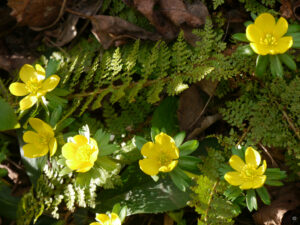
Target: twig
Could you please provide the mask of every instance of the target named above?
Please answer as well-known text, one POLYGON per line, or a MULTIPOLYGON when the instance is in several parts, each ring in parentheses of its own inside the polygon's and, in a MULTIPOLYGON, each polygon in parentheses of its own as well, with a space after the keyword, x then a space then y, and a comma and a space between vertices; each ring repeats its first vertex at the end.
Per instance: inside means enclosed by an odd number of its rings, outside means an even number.
POLYGON ((214 95, 210 95, 210 96, 201 112, 200 113, 190 126, 189 125, 188 129, 191 129, 198 121, 202 116, 206 110, 206 109, 208 106, 213 96, 214 95))
POLYGON ((269 157, 271 161, 273 166, 275 165, 277 168, 279 167, 275 160, 274 160, 272 156, 267 149, 268 148, 265 148, 260 142, 259 145, 264 151, 268 156, 269 157))
POLYGON ((219 182, 219 180, 215 182, 213 187, 210 193, 209 198, 207 205, 208 206, 205 212, 205 214, 204 221, 207 222, 208 217, 208 213, 210 209, 210 205, 212 201, 213 195, 219 182))
POLYGON ((89 19, 91 17, 89 15, 83 14, 79 12, 73 10, 69 8, 65 8, 67 9, 65 11, 70 13, 74 15, 78 15, 77 16, 89 19))
POLYGON ((251 126, 249 126, 245 132, 243 134, 236 145, 237 148, 242 142, 245 138, 250 129, 251 126))
POLYGON ((283 115, 287 121, 291 128, 294 132, 299 140, 300 140, 300 135, 298 130, 295 126, 292 121, 284 110, 281 110, 283 114, 283 115))
POLYGON ((55 21, 49 25, 42 27, 30 27, 31 29, 36 31, 40 31, 50 28, 56 24, 60 19, 64 13, 65 8, 67 1, 68 0, 63 0, 60 10, 60 11, 55 21))

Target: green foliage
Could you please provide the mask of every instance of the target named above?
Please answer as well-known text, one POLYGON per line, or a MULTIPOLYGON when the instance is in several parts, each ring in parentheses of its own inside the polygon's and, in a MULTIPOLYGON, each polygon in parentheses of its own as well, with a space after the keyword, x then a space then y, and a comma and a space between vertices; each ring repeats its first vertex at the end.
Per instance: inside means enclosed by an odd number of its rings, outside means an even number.
POLYGON ((262 89, 256 81, 242 85, 243 94, 234 101, 230 101, 226 103, 226 108, 220 110, 223 115, 225 120, 231 125, 238 128, 242 132, 248 129, 245 139, 255 144, 260 143, 266 146, 281 148, 286 148, 289 153, 293 155, 295 159, 295 164, 300 157, 299 136, 299 132, 298 128, 300 125, 299 114, 299 110, 300 88, 299 90, 300 80, 298 76, 288 82, 282 79, 278 78, 265 83, 262 89))
POLYGON ((225 161, 224 154, 219 150, 208 148, 207 151, 208 155, 203 159, 203 164, 201 164, 200 169, 203 174, 197 177, 197 185, 193 189, 194 193, 193 198, 190 205, 194 207, 197 213, 202 214, 198 221, 198 225, 209 225, 234 224, 233 218, 237 216, 240 212, 239 206, 233 203, 226 198, 223 193, 224 193, 228 186, 228 184, 224 181, 220 180, 219 168, 221 168, 225 161))
POLYGON ((244 0, 240 0, 238 1, 245 4, 244 6, 246 10, 246 11, 251 12, 256 14, 265 13, 263 12, 268 12, 275 13, 275 11, 268 8, 268 7, 272 7, 271 8, 275 6, 276 0, 244 0))
POLYGON ((18 122, 17 116, 16 115, 10 104, 0 97, 0 116, 1 114, 0 121, 0 131, 15 129, 20 127, 20 125, 18 122))

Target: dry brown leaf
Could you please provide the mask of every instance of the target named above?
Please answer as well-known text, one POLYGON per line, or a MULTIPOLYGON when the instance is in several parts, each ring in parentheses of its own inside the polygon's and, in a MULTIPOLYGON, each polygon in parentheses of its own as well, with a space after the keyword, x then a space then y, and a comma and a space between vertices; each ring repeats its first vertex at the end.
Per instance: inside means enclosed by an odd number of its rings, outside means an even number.
POLYGON ((213 81, 210 79, 202 79, 201 81, 196 84, 202 89, 200 90, 202 90, 210 96, 213 96, 216 88, 219 82, 217 80, 213 81))
POLYGON ((189 5, 189 10, 182 0, 160 0, 160 4, 162 13, 173 22, 176 26, 180 26, 184 24, 185 24, 194 28, 198 27, 204 24, 205 22, 206 17, 209 16, 209 15, 208 11, 206 7, 202 2, 198 2, 194 4, 189 5))
POLYGON ((104 49, 108 49, 109 47, 123 43, 128 39, 139 39, 150 40, 155 41, 160 39, 161 37, 159 34, 153 33, 145 30, 127 21, 117 17, 101 15, 98 15, 89 17, 92 23, 93 27, 92 32, 100 43, 103 45, 104 49))
POLYGON ((293 12, 292 5, 290 0, 281 0, 281 4, 282 4, 280 8, 280 12, 281 16, 287 18, 287 19, 292 18, 294 19, 295 18, 293 14, 293 12))
POLYGON ((11 15, 16 17, 17 22, 21 25, 26 25, 30 27, 43 27, 51 25, 55 21, 56 21, 61 9, 63 2, 62 0, 9 0, 7 4, 12 10, 11 15))
POLYGON ((295 210, 296 208, 300 206, 300 183, 296 183, 294 184, 282 187, 277 191, 275 191, 272 195, 276 199, 272 199, 271 205, 267 206, 268 205, 265 205, 258 210, 253 216, 254 221, 259 225, 280 225, 285 214, 287 212, 291 210, 295 210))
POLYGON ((158 0, 134 0, 133 2, 133 6, 146 17, 149 21, 163 37, 167 40, 171 40, 177 37, 177 33, 179 32, 179 29, 175 26, 166 18, 165 17, 159 9, 154 10, 154 6, 158 3, 158 0))
POLYGON ((179 101, 179 106, 177 112, 179 122, 180 130, 182 130, 187 131, 197 118, 199 114, 200 114, 204 107, 204 103, 202 98, 198 90, 196 85, 192 85, 189 89, 185 90, 181 95, 179 101))

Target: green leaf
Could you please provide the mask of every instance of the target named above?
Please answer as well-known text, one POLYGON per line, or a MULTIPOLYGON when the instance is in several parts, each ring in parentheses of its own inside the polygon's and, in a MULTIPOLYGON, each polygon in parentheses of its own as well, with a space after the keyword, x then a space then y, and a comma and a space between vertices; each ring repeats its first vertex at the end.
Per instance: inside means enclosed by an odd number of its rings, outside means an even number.
POLYGON ((286 32, 285 36, 289 36, 290 34, 295 33, 300 31, 300 25, 298 24, 289 24, 287 34, 286 32))
POLYGON ((297 67, 296 63, 295 62, 291 56, 289 54, 285 53, 286 54, 280 54, 279 57, 281 61, 282 62, 290 69, 294 71, 296 71, 297 67))
POLYGON ((177 110, 178 100, 176 97, 166 97, 156 109, 153 115, 153 117, 151 123, 152 127, 157 127, 158 129, 162 131, 164 127, 167 134, 172 135, 177 132, 178 128, 178 123, 176 114, 177 110))
POLYGON ((254 55, 254 52, 250 46, 251 45, 244 45, 240 46, 237 46, 239 47, 235 50, 242 55, 250 56, 254 55))
POLYGON ((151 138, 152 142, 155 142, 155 138, 157 134, 158 135, 160 132, 160 130, 158 128, 154 127, 152 127, 151 130, 151 138))
POLYGON ((147 140, 142 137, 138 136, 135 136, 134 141, 135 146, 140 150, 141 150, 141 149, 146 142, 147 144, 147 140))
POLYGON ((0 131, 2 131, 14 129, 20 128, 20 124, 18 122, 17 117, 14 111, 10 105, 10 104, 0 97, 0 131))
POLYGON ((283 68, 278 55, 271 55, 269 56, 270 58, 270 64, 271 72, 273 76, 282 77, 283 75, 283 68))
POLYGON ((109 155, 120 149, 118 145, 116 144, 101 145, 101 142, 99 146, 98 144, 99 148, 99 156, 104 156, 109 155))
POLYGON ((54 59, 50 59, 47 65, 46 72, 46 78, 56 73, 58 68, 60 64, 60 62, 54 59))
POLYGON ((51 115, 50 120, 50 122, 49 122, 52 127, 55 127, 56 124, 60 118, 62 114, 62 106, 60 105, 58 105, 54 110, 51 115))
POLYGON ((253 24, 253 21, 248 21, 244 22, 244 24, 245 28, 246 27, 250 25, 251 24, 253 24))
POLYGON ((189 155, 197 149, 199 145, 199 142, 196 140, 191 140, 189 141, 188 141, 184 143, 180 146, 179 147, 180 152, 180 156, 184 156, 189 155))
POLYGON ((266 205, 270 205, 271 202, 269 193, 268 192, 267 190, 264 186, 258 189, 256 189, 256 191, 261 199, 266 205))
POLYGON ((266 185, 275 186, 283 186, 283 183, 282 182, 277 180, 273 180, 267 179, 265 182, 266 185))
POLYGON ((109 134, 101 129, 98 129, 95 134, 94 137, 95 141, 96 140, 98 144, 98 146, 104 145, 107 145, 110 141, 110 134, 109 134))
POLYGON ((239 196, 241 196, 243 191, 238 187, 236 186, 230 186, 224 193, 224 194, 228 200, 232 201, 236 200, 239 196))
POLYGON ((64 176, 72 172, 73 170, 67 167, 63 168, 61 171, 60 169, 59 176, 64 176))
POLYGON ((174 136, 174 140, 177 147, 179 147, 182 143, 183 142, 186 135, 185 132, 181 132, 179 133, 174 136))
POLYGON ((112 212, 118 215, 119 215, 121 208, 121 207, 120 203, 118 203, 114 205, 112 209, 112 212))
POLYGON ((75 119, 73 118, 68 118, 64 120, 59 124, 58 125, 56 128, 56 132, 62 131, 63 129, 67 127, 75 121, 75 119))
POLYGON ((184 192, 188 189, 191 183, 191 181, 189 177, 184 173, 184 171, 177 166, 177 167, 170 172, 169 173, 170 176, 173 182, 179 189, 180 190, 184 192))
POLYGON ((265 72, 269 64, 269 55, 264 56, 260 55, 258 55, 257 58, 256 63, 256 67, 255 72, 257 76, 262 77, 265 72))
POLYGON ((236 41, 249 42, 249 40, 248 40, 245 33, 236 33, 232 35, 233 39, 238 40, 236 41))
MULTIPOLYGON (((293 33, 289 35, 292 36, 293 40, 293 43, 295 42, 299 42, 300 40, 300 32, 296 32, 298 33, 293 33)), ((294 44, 293 45, 292 47, 295 47, 294 44)))
POLYGON ((0 184, 0 216, 6 218, 15 219, 17 218, 16 214, 18 206, 18 204, 21 198, 13 197, 11 193, 11 189, 5 185, 1 183, 0 184))
POLYGON ((5 169, 0 168, 0 177, 3 177, 7 175, 8 173, 9 172, 5 169))
POLYGON ((161 179, 157 182, 154 182, 151 177, 145 174, 139 169, 138 165, 133 165, 128 167, 122 174, 121 178, 123 182, 122 186, 118 188, 110 190, 102 190, 100 194, 97 196, 95 212, 103 212, 110 211, 115 203, 120 203, 121 206, 127 206, 127 215, 143 213, 161 213, 176 210, 185 207, 187 202, 190 200, 191 191, 189 190, 183 192, 178 189, 168 177, 161 179))
POLYGON ((122 208, 119 213, 119 217, 122 223, 124 221, 127 215, 127 206, 126 206, 122 207, 122 208))
POLYGON ((52 93, 57 96, 66 96, 71 93, 69 92, 71 91, 69 91, 65 89, 56 87, 51 93, 52 93))
POLYGON ((300 41, 293 41, 293 45, 292 48, 300 48, 300 41))
POLYGON ((282 171, 278 168, 267 168, 266 172, 265 173, 266 177, 267 175, 267 181, 268 179, 272 180, 276 180, 283 179, 287 177, 286 174, 286 172, 284 171, 282 171))
POLYGON ((192 156, 181 156, 179 159, 178 166, 182 169, 195 174, 200 174, 200 170, 199 169, 198 164, 202 162, 202 160, 196 157, 192 156))
POLYGON ((238 156, 243 160, 245 161, 245 152, 243 148, 233 147, 231 150, 233 155, 237 155, 238 156))
POLYGON ((86 137, 88 141, 90 138, 90 133, 89 126, 87 124, 83 126, 79 129, 78 133, 81 135, 86 137))
POLYGON ((119 167, 119 164, 114 161, 110 158, 106 156, 100 156, 102 157, 98 157, 97 161, 96 161, 98 166, 99 166, 104 169, 108 171, 113 171, 119 167))
POLYGON ((247 191, 246 198, 246 202, 247 208, 248 208, 250 212, 254 209, 257 210, 257 201, 255 191, 252 189, 248 190, 247 191))

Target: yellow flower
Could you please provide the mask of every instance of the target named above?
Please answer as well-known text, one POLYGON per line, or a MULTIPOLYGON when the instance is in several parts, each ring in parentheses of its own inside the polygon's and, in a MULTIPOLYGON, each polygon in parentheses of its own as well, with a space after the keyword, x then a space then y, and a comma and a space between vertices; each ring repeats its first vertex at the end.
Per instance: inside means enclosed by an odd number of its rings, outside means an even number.
POLYGON ((50 150, 50 156, 54 155, 57 149, 57 142, 55 137, 54 136, 54 132, 53 130, 48 124, 37 118, 29 118, 29 123, 31 126, 36 132, 32 131, 26 131, 23 136, 23 140, 28 144, 23 145, 24 155, 25 156, 29 158, 33 158, 40 157, 46 155, 50 150))
POLYGON ((97 214, 96 216, 96 220, 100 222, 94 222, 89 224, 92 225, 121 225, 121 221, 118 215, 114 213, 112 213, 108 215, 104 214, 97 214))
POLYGON ((259 166, 261 161, 261 157, 259 153, 251 147, 247 147, 245 154, 246 165, 241 158, 236 155, 232 156, 229 161, 230 166, 238 172, 227 172, 224 177, 227 182, 234 186, 238 186, 242 189, 254 189, 262 187, 266 180, 266 175, 263 175, 266 169, 267 165, 265 159, 260 167, 259 166))
POLYGON ((176 146, 174 141, 171 137, 164 133, 161 133, 155 136, 155 143, 151 142, 144 144, 141 150, 142 156, 147 157, 142 160, 139 160, 139 165, 141 170, 145 173, 152 176, 157 174, 160 172, 170 172, 175 168, 178 163, 179 154, 179 150, 176 146))
POLYGON ((72 142, 69 142, 65 144, 62 148, 62 155, 67 159, 66 163, 69 168, 78 172, 86 172, 90 170, 93 166, 95 161, 97 160, 98 152, 98 146, 96 141, 92 137, 88 140, 85 136, 81 135, 77 135, 72 138, 72 142))
POLYGON ((16 96, 26 96, 19 102, 21 111, 31 108, 35 104, 36 104, 39 99, 40 98, 46 95, 46 93, 52 91, 59 83, 60 79, 57 75, 53 75, 49 77, 45 80, 45 69, 38 64, 35 65, 35 68, 29 64, 25 64, 21 69, 19 74, 21 79, 24 83, 19 82, 15 82, 10 85, 9 89, 12 94, 16 96))
POLYGON ((246 35, 247 39, 251 42, 250 45, 254 52, 260 55, 265 55, 270 54, 272 55, 285 53, 288 49, 292 47, 293 43, 293 38, 290 36, 282 36, 287 32, 288 28, 288 24, 286 20, 282 16, 276 23, 274 18, 271 14, 267 13, 263 13, 256 18, 254 24, 250 24, 246 30, 246 35))

